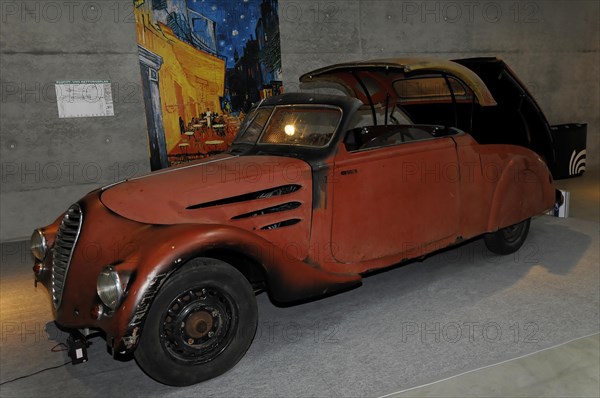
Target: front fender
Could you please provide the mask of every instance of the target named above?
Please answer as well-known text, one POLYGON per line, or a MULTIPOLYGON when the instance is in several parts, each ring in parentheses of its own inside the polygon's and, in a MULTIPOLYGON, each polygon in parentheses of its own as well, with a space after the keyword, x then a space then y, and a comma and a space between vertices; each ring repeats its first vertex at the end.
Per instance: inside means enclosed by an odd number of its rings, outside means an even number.
MULTIPOLYGON (((291 245, 289 254, 272 243, 250 231, 231 226, 206 224, 150 225, 126 219, 107 209, 99 200, 99 191, 94 191, 78 202, 82 209, 84 219, 67 274, 61 304, 55 311, 56 321, 64 327, 72 329, 97 328, 106 332, 108 344, 117 352, 131 351, 135 346, 146 314, 156 294, 170 273, 183 266, 189 260, 214 250, 231 250, 244 255, 263 268, 269 292, 276 301, 287 302, 317 296, 360 283, 361 277, 357 275, 334 274, 323 271, 294 257, 297 253, 291 245), (95 320, 91 310, 101 303, 96 291, 96 280, 102 269, 109 264, 121 275, 124 298, 116 310, 95 320)), ((43 263, 43 271, 37 279, 51 292, 52 250, 43 263)), ((60 221, 45 229, 53 242, 56 228, 60 221)))
POLYGON ((294 258, 293 253, 288 253, 260 237, 248 231, 233 227, 220 225, 181 224, 170 226, 152 226, 138 242, 139 257, 125 261, 115 267, 119 272, 135 275, 128 289, 127 295, 114 317, 119 326, 115 342, 121 342, 124 349, 130 352, 135 346, 147 312, 151 305, 154 297, 170 274, 185 265, 187 261, 204 253, 215 249, 239 252, 252 259, 263 268, 269 292, 274 299, 281 302, 287 302, 321 295, 361 283, 361 276, 353 274, 332 274, 311 266, 294 258))

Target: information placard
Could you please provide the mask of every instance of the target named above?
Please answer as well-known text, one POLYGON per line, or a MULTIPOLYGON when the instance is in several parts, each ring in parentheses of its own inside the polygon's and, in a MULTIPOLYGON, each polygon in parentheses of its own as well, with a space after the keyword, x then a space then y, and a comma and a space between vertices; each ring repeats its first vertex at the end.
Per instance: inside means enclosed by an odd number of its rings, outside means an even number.
POLYGON ((99 117, 114 116, 114 108, 113 104, 111 82, 107 80, 83 81, 72 80, 74 81, 57 81, 55 85, 59 117, 60 118, 99 117))

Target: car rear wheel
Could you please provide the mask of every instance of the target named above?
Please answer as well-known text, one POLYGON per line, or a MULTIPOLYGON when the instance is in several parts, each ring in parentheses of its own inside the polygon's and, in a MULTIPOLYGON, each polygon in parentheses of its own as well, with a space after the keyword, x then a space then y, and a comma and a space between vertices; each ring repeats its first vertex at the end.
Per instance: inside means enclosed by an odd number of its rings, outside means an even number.
POLYGON ((251 285, 240 272, 228 264, 218 260, 205 258, 197 258, 190 261, 168 279, 157 295, 149 311, 138 346, 134 354, 139 366, 150 376, 161 383, 177 386, 191 385, 220 375, 234 366, 243 356, 253 340, 257 325, 257 305, 251 285))
POLYGON ((530 223, 530 218, 514 225, 501 229, 493 233, 484 234, 484 240, 488 249, 494 253, 504 255, 516 252, 524 243, 528 234, 530 223))

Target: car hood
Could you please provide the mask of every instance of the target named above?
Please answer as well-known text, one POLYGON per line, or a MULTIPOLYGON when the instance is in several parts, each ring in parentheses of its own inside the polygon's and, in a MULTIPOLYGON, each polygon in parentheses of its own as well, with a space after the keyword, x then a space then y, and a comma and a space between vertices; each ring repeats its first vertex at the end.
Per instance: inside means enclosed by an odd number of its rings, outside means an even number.
POLYGON ((299 159, 275 156, 235 156, 226 154, 216 156, 177 167, 161 170, 142 177, 132 179, 104 188, 100 199, 107 208, 123 217, 136 221, 153 224, 212 223, 240 218, 256 211, 287 203, 293 198, 296 203, 303 203, 310 200, 311 178, 311 170, 309 164, 299 159))

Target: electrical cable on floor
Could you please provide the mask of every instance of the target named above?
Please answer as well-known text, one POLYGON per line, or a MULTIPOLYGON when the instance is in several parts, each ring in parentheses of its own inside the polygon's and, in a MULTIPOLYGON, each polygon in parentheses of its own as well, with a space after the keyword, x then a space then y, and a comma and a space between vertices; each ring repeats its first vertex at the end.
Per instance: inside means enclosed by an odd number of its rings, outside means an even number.
MULTIPOLYGON (((59 368, 71 363, 72 363, 72 359, 63 364, 43 369, 27 375, 22 376, 9 380, 0 383, 0 386, 30 377, 46 371, 59 368)), ((68 346, 64 343, 60 342, 50 349, 51 353, 52 352, 68 351, 68 346)))
POLYGON ((66 344, 62 343, 58 343, 58 344, 51 348, 51 352, 57 352, 64 351, 68 351, 68 347, 66 344))
POLYGON ((59 368, 72 363, 71 359, 68 361, 63 364, 51 367, 46 368, 35 372, 28 375, 21 376, 4 382, 0 383, 0 386, 10 383, 36 375, 45 371, 59 368))

